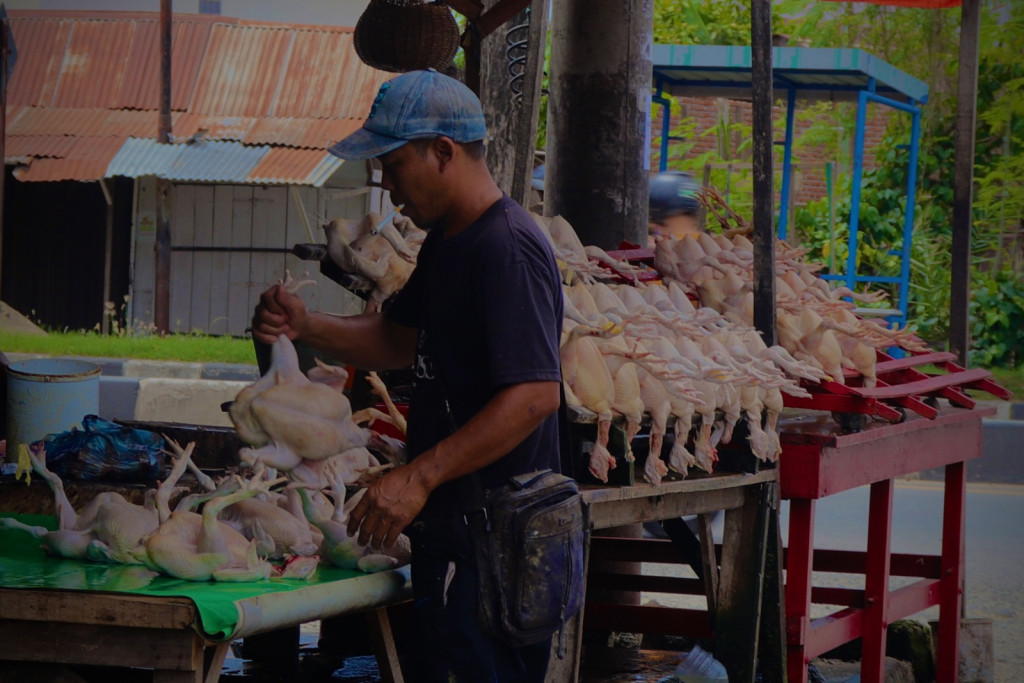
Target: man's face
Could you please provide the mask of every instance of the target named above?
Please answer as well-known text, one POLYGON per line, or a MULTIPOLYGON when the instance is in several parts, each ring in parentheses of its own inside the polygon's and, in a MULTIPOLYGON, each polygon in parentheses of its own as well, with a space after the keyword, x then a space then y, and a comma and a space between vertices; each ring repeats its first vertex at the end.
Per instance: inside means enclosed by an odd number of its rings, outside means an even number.
POLYGON ((390 192, 392 204, 404 204, 403 213, 419 226, 426 227, 440 218, 443 214, 438 199, 439 164, 433 146, 424 143, 410 142, 379 157, 382 167, 381 186, 390 192))

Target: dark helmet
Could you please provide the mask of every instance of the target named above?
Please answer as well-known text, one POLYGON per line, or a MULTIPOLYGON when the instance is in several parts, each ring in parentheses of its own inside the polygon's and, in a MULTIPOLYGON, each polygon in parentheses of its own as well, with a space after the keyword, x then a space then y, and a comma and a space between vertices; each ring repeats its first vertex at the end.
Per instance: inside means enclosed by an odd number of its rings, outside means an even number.
POLYGON ((649 184, 649 216, 651 221, 658 222, 673 215, 697 213, 700 205, 697 196, 699 189, 698 185, 690 174, 677 171, 665 171, 651 177, 649 184))

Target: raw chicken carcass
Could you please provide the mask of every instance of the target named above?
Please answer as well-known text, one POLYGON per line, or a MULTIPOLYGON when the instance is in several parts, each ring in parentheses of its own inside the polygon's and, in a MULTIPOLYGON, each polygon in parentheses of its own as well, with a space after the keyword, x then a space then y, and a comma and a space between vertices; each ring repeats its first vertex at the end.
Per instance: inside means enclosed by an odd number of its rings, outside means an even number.
POLYGON ((10 518, 0 519, 0 528, 13 528, 25 531, 41 541, 44 550, 51 554, 69 559, 130 564, 138 564, 135 554, 143 537, 157 528, 160 522, 170 516, 168 501, 180 477, 184 472, 194 444, 190 444, 183 457, 177 460, 169 475, 158 488, 147 490, 145 505, 132 504, 117 492, 104 492, 97 495, 79 512, 75 511, 68 499, 61 478, 46 467, 46 453, 43 447, 30 448, 23 446, 31 460, 31 468, 47 482, 53 494, 58 520, 58 530, 49 530, 44 527, 27 525, 10 518))
POLYGON ((258 556, 256 541, 252 541, 217 518, 223 509, 243 499, 252 497, 276 482, 245 480, 234 492, 213 498, 204 505, 201 514, 183 510, 174 510, 171 517, 145 538, 137 557, 147 567, 180 579, 194 581, 251 581, 269 578, 273 570, 272 566, 258 556))
POLYGON ((370 213, 358 222, 338 218, 324 226, 329 256, 336 265, 346 272, 364 277, 374 284, 366 308, 367 312, 378 311, 385 302, 405 285, 414 268, 416 253, 406 242, 401 233, 389 222, 384 222, 384 227, 379 233, 374 230, 382 224, 381 215, 370 213))
POLYGON ((319 462, 346 450, 367 445, 369 434, 353 422, 350 403, 341 391, 347 376, 343 369, 318 363, 307 378, 299 369, 297 353, 292 343, 283 334, 273 346, 271 366, 263 377, 241 391, 229 409, 229 414, 241 438, 257 448, 242 448, 239 453, 243 461, 252 465, 259 462, 279 470, 292 472, 308 481, 319 482, 319 462))

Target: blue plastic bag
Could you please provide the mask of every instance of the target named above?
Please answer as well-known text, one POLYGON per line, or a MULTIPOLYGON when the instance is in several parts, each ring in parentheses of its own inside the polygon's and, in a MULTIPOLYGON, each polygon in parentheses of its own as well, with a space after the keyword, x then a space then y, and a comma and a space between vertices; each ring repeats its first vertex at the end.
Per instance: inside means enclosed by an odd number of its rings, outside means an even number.
POLYGON ((161 477, 164 461, 162 437, 156 433, 141 429, 125 427, 94 415, 88 415, 83 418, 83 430, 74 429, 45 437, 42 442, 47 454, 47 467, 63 479, 67 478, 88 481, 105 481, 154 483, 161 477))

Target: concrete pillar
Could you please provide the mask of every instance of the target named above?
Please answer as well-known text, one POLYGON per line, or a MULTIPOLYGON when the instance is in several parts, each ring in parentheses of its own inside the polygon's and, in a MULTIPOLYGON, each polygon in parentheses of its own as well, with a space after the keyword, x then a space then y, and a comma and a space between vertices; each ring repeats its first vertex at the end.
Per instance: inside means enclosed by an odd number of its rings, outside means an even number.
POLYGON ((653 26, 653 0, 566 0, 552 3, 545 201, 545 214, 565 216, 584 242, 608 249, 617 248, 622 240, 646 245, 649 160, 649 119, 652 73, 651 47, 653 26))

